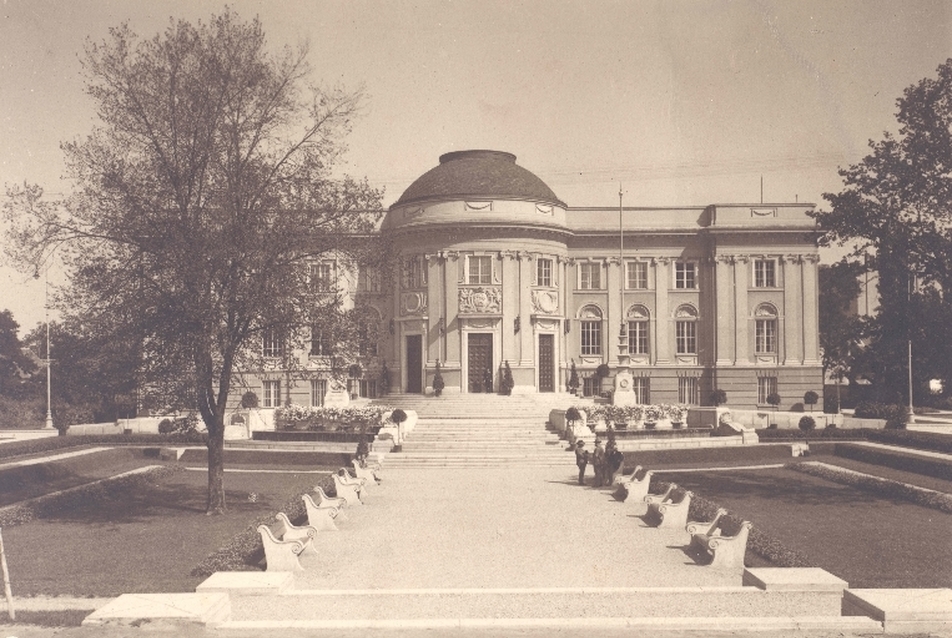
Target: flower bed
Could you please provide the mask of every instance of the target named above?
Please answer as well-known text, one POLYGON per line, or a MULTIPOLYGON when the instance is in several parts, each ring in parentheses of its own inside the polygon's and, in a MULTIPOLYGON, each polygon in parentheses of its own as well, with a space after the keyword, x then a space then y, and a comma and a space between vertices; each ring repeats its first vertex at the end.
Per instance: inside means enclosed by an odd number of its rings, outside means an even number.
POLYGON ((616 430, 647 427, 660 422, 669 422, 673 424, 682 424, 687 420, 688 406, 677 404, 653 404, 647 405, 619 406, 615 405, 572 406, 580 412, 588 425, 591 426, 599 422, 610 423, 614 425, 616 430))
POLYGON ((392 408, 383 406, 347 407, 346 408, 316 407, 293 404, 276 408, 275 413, 275 430, 338 430, 353 431, 375 426, 380 426, 391 414, 392 408))

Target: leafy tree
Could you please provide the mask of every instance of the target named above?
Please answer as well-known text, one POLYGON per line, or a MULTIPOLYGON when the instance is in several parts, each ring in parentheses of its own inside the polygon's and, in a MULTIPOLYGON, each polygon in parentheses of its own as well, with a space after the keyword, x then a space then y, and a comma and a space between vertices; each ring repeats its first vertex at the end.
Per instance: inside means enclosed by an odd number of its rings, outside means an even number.
POLYGON ((861 290, 858 278, 864 267, 860 264, 844 260, 828 266, 824 265, 819 268, 819 335, 824 370, 842 378, 850 366, 852 354, 856 352, 862 333, 862 322, 853 310, 855 302, 861 290))
MULTIPOLYGON (((858 357, 871 374, 879 377, 882 389, 898 395, 904 394, 907 342, 912 339, 914 347, 925 331, 923 306, 928 304, 930 313, 940 313, 937 318, 943 326, 952 323, 952 310, 940 292, 937 304, 933 298, 922 299, 922 291, 952 291, 952 165, 952 58, 938 67, 936 78, 928 77, 907 88, 897 102, 898 134, 885 133, 881 141, 870 141, 871 152, 858 163, 839 170, 845 186, 841 192, 823 194, 831 209, 814 213, 822 233, 820 245, 849 245, 853 258, 865 258, 868 266, 879 273, 880 310, 867 329, 868 347, 858 357)), ((914 370, 923 375, 951 379, 948 361, 934 370, 923 369, 934 338, 914 348, 914 370)))
POLYGON ((63 144, 69 175, 80 188, 62 201, 48 202, 39 187, 28 185, 11 190, 5 210, 11 222, 10 256, 20 263, 36 263, 57 246, 72 276, 65 303, 91 327, 134 336, 140 348, 141 382, 194 406, 208 429, 208 513, 224 511, 223 458, 224 414, 237 370, 255 368, 264 336, 281 343, 282 364, 293 365, 292 354, 310 338, 308 327, 339 313, 339 294, 311 280, 308 265, 324 257, 355 260, 358 245, 349 239, 370 234, 380 214, 380 193, 361 181, 336 175, 346 136, 362 100, 362 93, 308 86, 307 47, 271 52, 258 19, 246 23, 228 9, 206 22, 172 21, 165 32, 143 41, 126 24, 112 30, 106 42, 88 43, 83 60, 87 94, 95 101, 101 123, 85 140, 63 144), (184 383, 189 396, 177 396, 184 383))
POLYGON ((23 394, 26 380, 37 368, 35 362, 23 352, 23 347, 18 336, 19 325, 14 319, 11 311, 3 309, 0 313, 0 396, 18 397, 23 394))

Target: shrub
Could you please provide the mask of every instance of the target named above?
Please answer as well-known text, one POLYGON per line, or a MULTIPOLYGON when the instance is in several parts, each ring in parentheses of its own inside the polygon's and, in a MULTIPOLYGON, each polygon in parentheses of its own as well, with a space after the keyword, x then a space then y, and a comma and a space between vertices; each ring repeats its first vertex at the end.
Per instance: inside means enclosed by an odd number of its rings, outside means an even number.
POLYGON ((819 397, 817 393, 813 391, 808 391, 803 395, 803 400, 804 404, 809 405, 812 412, 812 410, 814 405, 819 401, 819 397))
POLYGON ((803 416, 799 421, 798 426, 800 430, 805 431, 810 431, 815 429, 816 423, 814 419, 810 416, 803 416))
POLYGON ((349 377, 355 379, 360 378, 362 374, 362 370, 359 364, 351 364, 348 369, 348 373, 349 377))
POLYGON ((391 386, 391 377, 390 372, 385 362, 384 361, 380 373, 380 378, 379 382, 381 395, 385 395, 389 394, 391 386))
POLYGON ((253 391, 249 390, 244 393, 241 398, 241 407, 244 409, 253 409, 258 408, 259 404, 259 400, 257 394, 253 391))
POLYGON ((709 398, 711 403, 715 406, 719 406, 727 403, 727 395, 725 391, 721 389, 715 389, 711 394, 709 398))
POLYGON ((501 389, 502 394, 507 395, 511 395, 514 387, 514 381, 511 369, 507 359, 502 370, 501 389))
POLYGON ((158 430, 159 434, 167 435, 174 431, 175 427, 174 421, 169 418, 164 418, 159 422, 158 426, 158 430))
POLYGON ((394 423, 398 425, 404 422, 407 418, 407 414, 403 410, 398 408, 391 413, 390 420, 394 423))
POLYGON ((581 420, 581 415, 579 411, 576 407, 572 406, 566 410, 565 415, 566 422, 570 425, 574 424, 581 420))
POLYGON ((275 424, 277 429, 316 430, 341 428, 347 431, 353 431, 362 427, 368 427, 379 426, 382 422, 385 414, 391 411, 390 407, 383 406, 371 406, 338 408, 305 406, 292 404, 276 408, 275 413, 275 424))
POLYGON ((610 373, 610 369, 607 364, 603 363, 597 367, 595 372, 595 376, 601 379, 607 378, 610 373))
POLYGON ((781 398, 779 394, 775 392, 769 394, 766 398, 767 403, 772 406, 776 409, 781 402, 781 398))
POLYGON ((574 359, 572 359, 571 363, 569 380, 567 384, 569 390, 571 394, 576 394, 580 385, 580 381, 578 375, 574 359))

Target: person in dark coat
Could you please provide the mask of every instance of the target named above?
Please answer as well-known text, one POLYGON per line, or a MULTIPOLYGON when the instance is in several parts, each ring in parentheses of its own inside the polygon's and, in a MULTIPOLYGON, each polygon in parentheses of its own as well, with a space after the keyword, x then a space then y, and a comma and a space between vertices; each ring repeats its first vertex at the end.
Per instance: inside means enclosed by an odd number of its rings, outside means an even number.
POLYGON ((578 480, 578 485, 584 485, 584 476, 589 459, 589 452, 583 448, 585 444, 584 440, 577 440, 575 447, 576 463, 579 469, 578 480))
POLYGON ((600 487, 605 483, 607 471, 606 462, 605 451, 600 438, 596 438, 595 443, 595 447, 592 453, 592 459, 595 475, 594 486, 600 487))

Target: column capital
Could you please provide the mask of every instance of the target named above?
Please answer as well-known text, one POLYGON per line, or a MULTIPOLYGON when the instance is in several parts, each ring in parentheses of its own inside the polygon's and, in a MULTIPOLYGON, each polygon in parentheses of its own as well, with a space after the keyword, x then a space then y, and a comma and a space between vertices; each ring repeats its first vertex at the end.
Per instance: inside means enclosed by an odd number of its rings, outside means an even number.
POLYGON ((796 254, 787 254, 782 258, 785 263, 794 264, 801 263, 802 259, 803 259, 802 255, 796 254))

